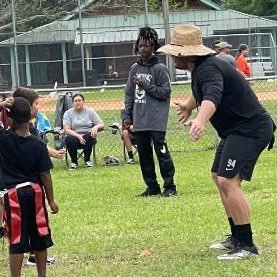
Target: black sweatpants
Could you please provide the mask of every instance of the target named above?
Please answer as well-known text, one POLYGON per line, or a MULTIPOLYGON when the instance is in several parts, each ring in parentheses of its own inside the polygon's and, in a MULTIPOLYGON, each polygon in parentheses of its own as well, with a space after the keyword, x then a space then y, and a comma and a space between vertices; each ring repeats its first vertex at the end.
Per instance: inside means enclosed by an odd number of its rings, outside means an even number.
POLYGON ((143 131, 139 132, 134 132, 134 139, 137 146, 140 163, 141 171, 145 182, 148 187, 158 186, 156 173, 155 172, 155 166, 153 154, 153 149, 152 144, 154 145, 154 149, 159 163, 160 173, 164 181, 164 188, 176 189, 174 182, 174 178, 175 168, 169 152, 165 138, 165 132, 155 131, 143 131))
POLYGON ((74 163, 78 164, 77 157, 77 149, 84 149, 84 158, 85 162, 90 161, 92 150, 93 145, 96 144, 96 139, 91 137, 91 134, 89 133, 85 133, 83 137, 86 142, 83 146, 75 136, 68 135, 65 137, 65 141, 66 147, 71 159, 71 162, 74 163))

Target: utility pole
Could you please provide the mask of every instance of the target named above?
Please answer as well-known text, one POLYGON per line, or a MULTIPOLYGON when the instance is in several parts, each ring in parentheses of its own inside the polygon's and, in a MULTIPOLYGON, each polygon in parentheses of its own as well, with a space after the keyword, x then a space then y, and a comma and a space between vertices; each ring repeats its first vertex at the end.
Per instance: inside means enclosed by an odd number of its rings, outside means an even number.
POLYGON ((148 1, 146 0, 144 0, 145 10, 145 26, 148 25, 149 21, 148 23, 148 1))
POLYGON ((81 5, 80 0, 78 0, 78 8, 79 20, 79 24, 80 42, 81 51, 82 69, 82 73, 83 85, 84 87, 86 86, 86 82, 85 65, 84 49, 83 36, 82 20, 81 5))
MULTIPOLYGON (((170 42, 170 35, 169 18, 169 7, 168 0, 162 0, 163 17, 164 27, 165 40, 165 44, 169 44, 170 42)), ((169 70, 171 80, 173 81, 174 79, 174 75, 172 62, 172 58, 168 55, 166 55, 166 65, 169 70)))
POLYGON ((11 0, 11 4, 12 20, 13 33, 14 43, 13 51, 14 55, 14 60, 15 78, 15 84, 16 88, 18 88, 20 83, 19 76, 19 70, 18 57, 17 44, 16 35, 17 37, 16 26, 16 16, 14 0, 11 0))

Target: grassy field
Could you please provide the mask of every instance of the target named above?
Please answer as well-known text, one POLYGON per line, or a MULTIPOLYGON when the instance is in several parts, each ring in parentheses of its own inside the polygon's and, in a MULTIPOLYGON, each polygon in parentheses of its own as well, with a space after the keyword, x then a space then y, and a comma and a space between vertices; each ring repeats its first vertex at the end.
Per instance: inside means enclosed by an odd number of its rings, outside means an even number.
MULTIPOLYGON (((276 204, 277 198, 276 181, 277 177, 276 166, 276 149, 269 152, 265 150, 259 161, 251 183, 244 183, 252 208, 254 238, 262 254, 257 259, 237 262, 218 262, 216 256, 221 252, 209 250, 208 246, 211 242, 228 234, 228 228, 217 192, 210 179, 209 171, 214 151, 172 153, 176 168, 176 182, 179 193, 177 197, 168 199, 159 197, 145 198, 134 197, 144 189, 138 165, 130 166, 123 165, 112 167, 99 166, 92 169, 81 168, 75 171, 65 170, 63 161, 55 162, 55 168, 52 173, 55 187, 56 199, 60 207, 60 214, 50 216, 55 246, 48 252, 56 258, 56 264, 48 268, 48 276, 62 277, 67 276, 127 276, 262 276, 276 276, 277 268, 277 230, 276 204)), ((6 248, 6 242, 0 256, 0 277, 8 276, 8 266, 6 248)), ((35 276, 35 268, 23 267, 24 276, 35 276)))

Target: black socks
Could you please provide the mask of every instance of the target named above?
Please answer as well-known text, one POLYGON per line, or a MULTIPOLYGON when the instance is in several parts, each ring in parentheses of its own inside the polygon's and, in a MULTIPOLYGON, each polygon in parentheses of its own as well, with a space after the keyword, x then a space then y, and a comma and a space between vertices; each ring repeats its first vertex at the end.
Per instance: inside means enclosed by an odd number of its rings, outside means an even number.
POLYGON ((232 218, 230 217, 228 217, 229 225, 230 225, 231 233, 232 237, 236 238, 236 228, 232 218))
POLYGON ((128 155, 129 159, 133 159, 134 158, 133 153, 132 151, 128 151, 128 155))
POLYGON ((236 238, 240 244, 244 246, 248 246, 252 247, 253 245, 252 232, 251 228, 251 224, 245 224, 243 225, 236 225, 236 238))
POLYGON ((232 218, 228 218, 229 223, 231 230, 232 237, 236 239, 239 243, 243 245, 252 247, 253 245, 252 232, 251 228, 251 224, 235 225, 232 218))

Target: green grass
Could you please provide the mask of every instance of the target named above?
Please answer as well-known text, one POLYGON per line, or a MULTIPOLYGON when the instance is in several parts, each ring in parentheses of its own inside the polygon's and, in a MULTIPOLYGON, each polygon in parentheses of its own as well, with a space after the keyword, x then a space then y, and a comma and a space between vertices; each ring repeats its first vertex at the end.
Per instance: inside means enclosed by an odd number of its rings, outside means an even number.
MULTIPOLYGON (((245 183, 244 186, 249 198, 252 208, 254 238, 259 247, 261 254, 259 258, 253 260, 237 262, 219 262, 216 258, 218 251, 213 251, 208 248, 210 242, 223 237, 228 231, 226 219, 216 190, 210 179, 209 172, 214 151, 172 153, 176 168, 176 182, 179 194, 176 198, 167 199, 156 197, 143 199, 134 197, 145 188, 140 175, 139 165, 107 167, 101 165, 92 169, 81 168, 75 171, 65 170, 63 161, 55 162, 55 168, 52 173, 57 201, 60 207, 60 214, 50 216, 55 246, 48 252, 57 259, 55 266, 48 267, 48 276, 85 276, 212 276, 276 276, 277 268, 277 230, 276 203, 277 199, 276 182, 277 177, 276 166, 276 149, 272 152, 265 151, 259 161, 251 183, 245 183), (140 256, 145 249, 150 252, 150 256, 140 256)), ((0 253, 0 277, 8 276, 7 254, 5 250, 0 253)), ((34 268, 23 267, 24 276, 36 276, 34 268)))

